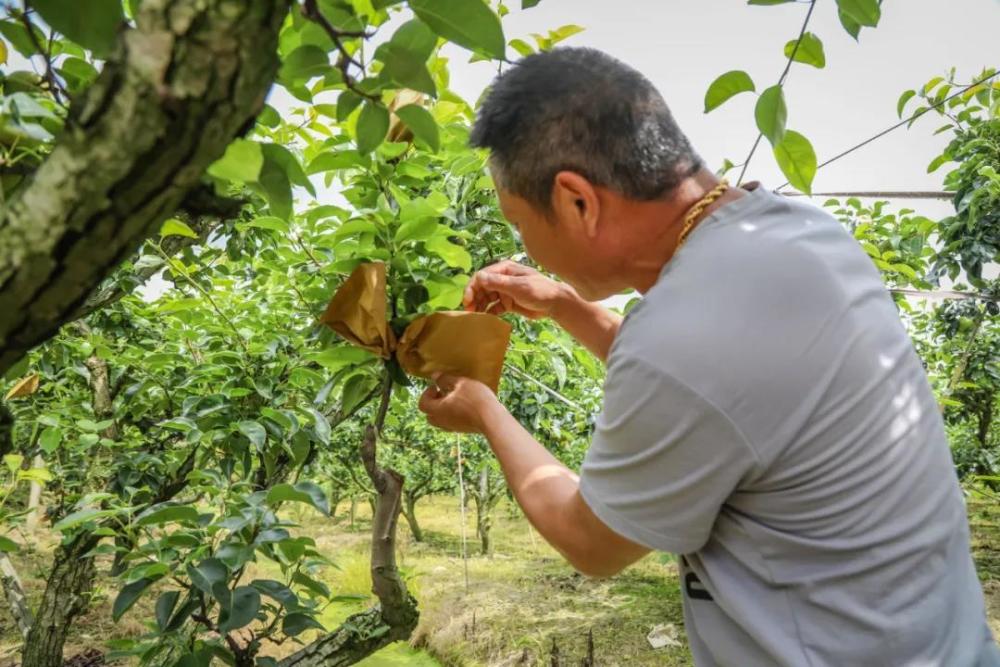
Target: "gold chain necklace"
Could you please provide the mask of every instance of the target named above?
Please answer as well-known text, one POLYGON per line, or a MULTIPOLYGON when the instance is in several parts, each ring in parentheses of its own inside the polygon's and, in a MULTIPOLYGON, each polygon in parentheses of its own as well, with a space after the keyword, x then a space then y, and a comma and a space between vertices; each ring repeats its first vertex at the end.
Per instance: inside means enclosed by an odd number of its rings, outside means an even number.
POLYGON ((723 178, 717 185, 690 208, 684 219, 683 227, 679 236, 676 248, 678 250, 683 246, 695 223, 704 210, 723 195, 730 187, 729 181, 723 178))

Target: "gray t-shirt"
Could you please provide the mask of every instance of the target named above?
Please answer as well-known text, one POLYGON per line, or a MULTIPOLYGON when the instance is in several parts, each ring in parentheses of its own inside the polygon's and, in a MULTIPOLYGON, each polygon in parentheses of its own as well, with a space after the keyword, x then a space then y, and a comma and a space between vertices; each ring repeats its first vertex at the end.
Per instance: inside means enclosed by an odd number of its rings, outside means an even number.
POLYGON ((649 548, 680 554, 686 624, 695 663, 701 666, 1000 666, 1000 656, 986 623, 982 592, 971 560, 967 520, 940 413, 922 367, 874 264, 836 219, 815 206, 758 189, 718 210, 699 225, 640 304, 629 313, 609 353, 604 406, 581 472, 581 493, 595 514, 616 532, 649 548))

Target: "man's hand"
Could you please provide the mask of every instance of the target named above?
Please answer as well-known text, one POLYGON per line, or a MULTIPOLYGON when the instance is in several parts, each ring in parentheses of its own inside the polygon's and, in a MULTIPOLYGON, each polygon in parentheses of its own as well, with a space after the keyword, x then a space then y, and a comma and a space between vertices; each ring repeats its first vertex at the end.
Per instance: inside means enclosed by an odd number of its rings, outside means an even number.
POLYGON ((534 319, 550 316, 556 303, 567 296, 568 287, 545 276, 533 269, 510 260, 505 260, 481 270, 475 274, 466 287, 463 298, 463 305, 467 311, 487 312, 498 315, 509 312, 513 312, 534 319))
POLYGON ((448 431, 467 433, 482 433, 484 429, 484 418, 487 411, 500 405, 497 398, 488 387, 480 382, 466 378, 459 378, 439 374, 435 379, 435 385, 424 391, 419 403, 419 409, 427 415, 428 422, 435 427, 448 431))

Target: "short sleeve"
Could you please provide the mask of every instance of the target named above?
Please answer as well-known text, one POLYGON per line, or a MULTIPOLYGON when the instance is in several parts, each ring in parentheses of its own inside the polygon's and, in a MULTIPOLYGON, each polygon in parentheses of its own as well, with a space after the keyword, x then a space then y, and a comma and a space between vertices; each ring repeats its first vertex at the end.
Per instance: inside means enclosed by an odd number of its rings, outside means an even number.
POLYGON ((605 385, 604 405, 596 424, 594 439, 581 469, 580 488, 583 499, 598 518, 620 535, 652 549, 682 554, 695 552, 706 543, 721 506, 756 464, 754 451, 730 420, 707 400, 664 371, 636 358, 625 357, 611 360, 605 385))

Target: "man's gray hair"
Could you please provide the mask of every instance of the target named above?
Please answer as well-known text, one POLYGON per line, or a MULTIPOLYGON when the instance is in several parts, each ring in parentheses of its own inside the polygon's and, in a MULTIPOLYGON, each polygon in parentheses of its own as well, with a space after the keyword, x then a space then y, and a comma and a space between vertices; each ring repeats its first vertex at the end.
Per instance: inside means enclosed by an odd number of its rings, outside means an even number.
POLYGON ((480 109, 469 141, 473 146, 491 149, 491 168, 498 185, 544 210, 550 210, 554 176, 564 170, 578 173, 596 185, 606 187, 632 199, 646 201, 661 198, 685 178, 702 169, 703 163, 675 122, 662 96, 642 74, 608 55, 590 48, 563 48, 526 57, 496 78, 480 109))

